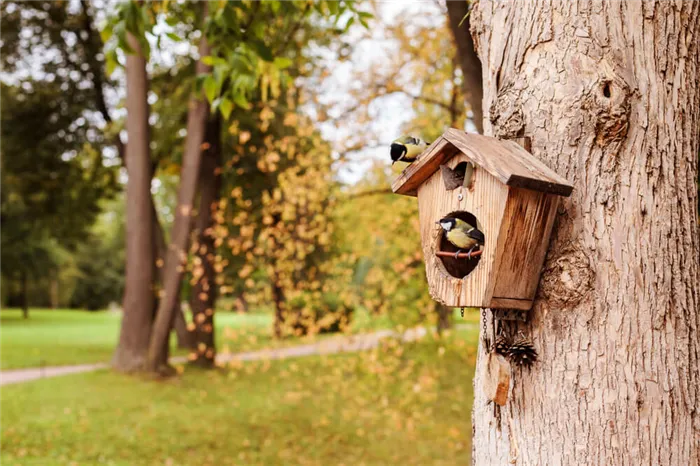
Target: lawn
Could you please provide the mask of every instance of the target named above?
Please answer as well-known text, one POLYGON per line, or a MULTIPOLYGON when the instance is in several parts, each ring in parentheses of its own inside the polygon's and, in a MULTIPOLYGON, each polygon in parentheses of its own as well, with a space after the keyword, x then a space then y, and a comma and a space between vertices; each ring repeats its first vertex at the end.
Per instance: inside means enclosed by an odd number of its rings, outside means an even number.
MULTIPOLYGON (((121 314, 107 311, 91 312, 76 310, 31 309, 29 319, 23 319, 20 310, 8 309, 0 311, 0 370, 33 367, 108 362, 112 356, 118 337, 121 314)), ((218 312, 215 318, 216 340, 220 351, 231 352, 245 351, 267 347, 285 346, 309 342, 315 338, 275 340, 272 336, 272 313, 260 311, 243 314, 228 312, 218 312)), ((394 323, 387 317, 370 317, 366 312, 358 311, 353 319, 351 331, 355 333, 389 327, 394 323)), ((478 322, 478 314, 469 312, 463 321, 458 315, 454 322, 478 322)), ((187 354, 182 350, 174 350, 173 354, 187 354)))
POLYGON ((472 381, 478 328, 471 328, 438 339, 429 336, 416 343, 405 344, 389 339, 378 348, 368 352, 287 360, 240 363, 225 370, 206 372, 185 367, 181 376, 165 381, 146 380, 102 371, 2 387, 2 465, 69 464, 157 465, 298 464, 303 465, 470 464, 472 381))
MULTIPOLYGON (((29 319, 23 319, 20 310, 10 309, 0 311, 0 368, 4 370, 16 368, 106 362, 112 357, 119 333, 121 314, 107 311, 91 312, 76 310, 63 310, 31 309, 29 319)), ((217 342, 230 343, 233 338, 239 346, 249 347, 255 344, 266 344, 271 338, 272 315, 268 314, 240 314, 224 312, 216 314, 217 342), (246 338, 238 338, 245 333, 246 338)), ((182 351, 173 351, 178 354, 186 354, 182 351)))

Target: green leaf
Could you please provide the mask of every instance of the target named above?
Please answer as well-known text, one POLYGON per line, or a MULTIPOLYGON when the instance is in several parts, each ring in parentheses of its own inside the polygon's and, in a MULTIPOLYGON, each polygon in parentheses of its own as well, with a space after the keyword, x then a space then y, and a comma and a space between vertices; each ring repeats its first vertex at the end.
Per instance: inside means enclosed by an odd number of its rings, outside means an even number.
POLYGON ((374 16, 372 13, 368 12, 358 12, 359 17, 361 18, 370 19, 374 18, 374 16))
POLYGON ((219 90, 215 78, 210 74, 204 81, 203 86, 206 98, 209 102, 213 102, 217 95, 219 90))
POLYGON ((234 101, 236 105, 244 109, 249 109, 250 105, 243 94, 241 93, 234 93, 233 96, 234 101))
POLYGON ((351 17, 346 24, 343 32, 347 32, 354 22, 355 21, 355 17, 351 17))
POLYGON ((109 77, 114 71, 119 63, 118 64, 118 59, 116 49, 112 49, 106 54, 105 61, 106 73, 109 77))
POLYGON ((166 35, 169 38, 175 42, 181 42, 183 39, 179 36, 176 34, 171 32, 167 32, 166 35))
POLYGON ((256 52, 259 57, 268 62, 272 62, 274 58, 271 50, 265 43, 260 40, 251 40, 250 45, 252 49, 256 52))
POLYGON ((113 34, 113 28, 111 24, 106 24, 100 32, 100 36, 103 43, 105 43, 109 41, 113 34))
POLYGON ((334 1, 332 0, 327 3, 331 15, 337 15, 339 11, 339 4, 337 0, 334 1))
POLYGON ((227 64, 225 60, 219 57, 211 56, 203 56, 205 57, 201 57, 201 61, 205 64, 209 66, 224 66, 227 64))
POLYGON ((228 119, 230 115, 233 108, 233 104, 230 99, 226 98, 228 97, 223 97, 221 100, 219 107, 222 115, 224 119, 228 119))
POLYGON ((287 57, 276 57, 274 60, 274 64, 277 69, 282 70, 287 68, 291 66, 293 63, 291 59, 287 57))

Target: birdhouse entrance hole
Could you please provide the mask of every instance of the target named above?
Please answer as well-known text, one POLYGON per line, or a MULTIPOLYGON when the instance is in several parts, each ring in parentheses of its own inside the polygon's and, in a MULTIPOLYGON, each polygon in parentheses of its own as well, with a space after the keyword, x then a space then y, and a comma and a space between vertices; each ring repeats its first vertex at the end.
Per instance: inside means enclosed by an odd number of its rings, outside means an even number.
MULTIPOLYGON (((444 256, 438 256, 446 271, 452 276, 456 278, 463 278, 470 274, 477 266, 481 258, 480 254, 474 256, 470 259, 464 258, 455 258, 454 255, 459 249, 448 241, 444 231, 438 237, 437 251, 452 253, 452 255, 444 256)), ((463 211, 457 211, 448 214, 444 218, 457 218, 477 227, 481 230, 481 225, 476 217, 469 212, 463 211)), ((462 254, 469 252, 462 250, 462 254)), ((485 242, 489 240, 485 237, 485 242)))

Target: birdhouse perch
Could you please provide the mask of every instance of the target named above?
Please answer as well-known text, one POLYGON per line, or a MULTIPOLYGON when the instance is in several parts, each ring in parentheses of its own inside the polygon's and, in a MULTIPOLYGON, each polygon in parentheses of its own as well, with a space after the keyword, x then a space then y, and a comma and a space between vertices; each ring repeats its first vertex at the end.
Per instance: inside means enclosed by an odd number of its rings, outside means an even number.
POLYGON ((445 305, 457 307, 484 307, 529 310, 532 305, 544 260, 560 196, 569 196, 574 187, 515 142, 449 129, 399 175, 391 186, 394 193, 418 197, 422 245, 431 297, 445 305), (485 239, 480 251, 475 251, 469 258, 465 251, 455 258, 456 247, 446 240, 444 232, 436 222, 445 217, 459 218, 482 230, 485 239))

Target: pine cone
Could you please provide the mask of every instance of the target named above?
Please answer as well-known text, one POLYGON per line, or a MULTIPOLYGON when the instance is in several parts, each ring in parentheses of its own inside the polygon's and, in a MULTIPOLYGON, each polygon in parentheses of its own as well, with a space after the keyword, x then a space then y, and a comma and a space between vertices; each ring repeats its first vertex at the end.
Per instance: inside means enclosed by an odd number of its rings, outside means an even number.
POLYGON ((537 360, 537 352, 532 341, 526 337, 519 337, 511 344, 508 350, 508 357, 514 364, 528 368, 537 360))
POLYGON ((496 353, 500 354, 507 357, 509 355, 510 343, 508 339, 502 335, 497 337, 495 341, 495 345, 494 349, 496 353))

